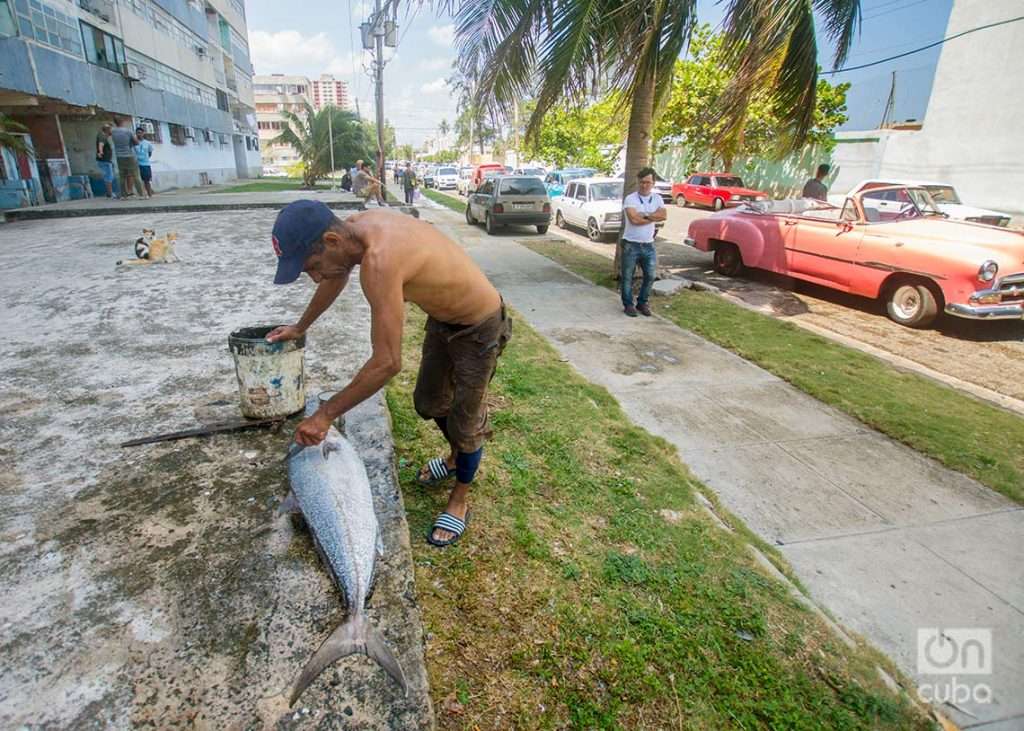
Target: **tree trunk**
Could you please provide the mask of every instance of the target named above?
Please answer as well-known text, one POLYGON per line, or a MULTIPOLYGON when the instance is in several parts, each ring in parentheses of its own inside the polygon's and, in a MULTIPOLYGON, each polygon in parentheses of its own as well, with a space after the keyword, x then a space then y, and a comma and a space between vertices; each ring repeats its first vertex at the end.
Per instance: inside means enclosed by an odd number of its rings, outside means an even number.
MULTIPOLYGON (((623 197, 635 191, 637 187, 637 171, 650 164, 654 112, 655 78, 653 72, 638 87, 631 104, 627 138, 623 197)), ((620 232, 615 254, 613 275, 616 280, 620 278, 620 262, 622 250, 622 237, 620 232)), ((627 219, 623 211, 623 223, 627 219)))

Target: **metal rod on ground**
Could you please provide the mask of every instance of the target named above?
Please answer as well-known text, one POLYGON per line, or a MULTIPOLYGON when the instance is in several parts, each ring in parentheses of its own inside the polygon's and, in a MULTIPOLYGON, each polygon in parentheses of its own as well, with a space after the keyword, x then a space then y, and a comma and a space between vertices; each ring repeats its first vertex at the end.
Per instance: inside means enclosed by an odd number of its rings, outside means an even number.
POLYGON ((121 448, 165 441, 171 441, 194 437, 210 435, 220 433, 228 433, 252 430, 262 428, 268 428, 279 427, 284 423, 284 419, 269 419, 265 420, 253 421, 248 420, 209 425, 191 429, 152 436, 126 441, 120 444, 121 448))

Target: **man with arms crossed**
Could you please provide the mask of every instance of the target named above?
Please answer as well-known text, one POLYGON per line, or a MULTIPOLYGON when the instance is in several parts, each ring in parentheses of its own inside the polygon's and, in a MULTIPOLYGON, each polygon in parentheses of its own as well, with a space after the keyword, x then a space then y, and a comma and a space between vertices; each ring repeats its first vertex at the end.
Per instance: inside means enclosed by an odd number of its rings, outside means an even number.
POLYGON ((656 223, 666 220, 666 211, 660 194, 654 192, 654 170, 648 166, 638 171, 638 190, 628 195, 623 202, 626 219, 624 224, 620 279, 622 302, 626 316, 637 317, 638 311, 646 316, 651 316, 648 300, 656 272, 656 252, 654 243, 656 232, 656 223), (632 288, 634 270, 639 261, 643 272, 641 289, 634 307, 632 288))
POLYGON ((450 445, 450 455, 430 460, 419 473, 420 484, 435 485, 453 476, 457 479, 446 508, 428 534, 428 542, 441 547, 456 542, 465 530, 468 516, 468 492, 482 455, 483 442, 491 435, 485 397, 498 358, 511 336, 511 324, 499 293, 457 244, 428 224, 406 215, 382 210, 364 211, 340 220, 321 202, 299 199, 281 211, 273 228, 273 243, 278 262, 275 284, 293 283, 304 271, 319 286, 298 323, 273 330, 266 338, 271 341, 299 338, 338 297, 356 264, 363 292, 371 307, 372 355, 351 382, 296 428, 295 441, 308 447, 322 442, 333 420, 374 394, 400 371, 404 306, 407 301, 417 304, 428 316, 420 367, 414 395, 415 408, 422 418, 434 420, 450 445))

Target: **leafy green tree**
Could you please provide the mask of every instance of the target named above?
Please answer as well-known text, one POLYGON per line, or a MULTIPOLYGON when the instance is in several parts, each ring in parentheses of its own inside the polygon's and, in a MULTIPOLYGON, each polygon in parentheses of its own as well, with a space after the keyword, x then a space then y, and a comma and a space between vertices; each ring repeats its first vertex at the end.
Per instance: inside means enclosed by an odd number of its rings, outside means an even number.
POLYGON ((25 133, 29 130, 24 125, 16 121, 6 114, 0 113, 0 147, 6 147, 16 152, 28 152, 29 150, 23 137, 15 133, 25 133))
POLYGON ((333 135, 334 160, 336 168, 360 158, 370 159, 371 152, 377 145, 372 145, 366 125, 353 113, 330 105, 317 112, 307 103, 299 114, 286 110, 281 112, 289 125, 271 144, 289 144, 299 153, 303 166, 302 174, 304 186, 311 187, 331 172, 331 149, 330 140, 333 135))
MULTIPOLYGON (((686 168, 692 170, 711 153, 713 167, 731 168, 735 157, 750 156, 779 159, 789 152, 784 120, 780 120, 771 88, 755 90, 747 102, 744 119, 741 124, 730 124, 720 114, 731 79, 727 58, 725 34, 714 34, 708 24, 696 28, 690 42, 688 59, 677 61, 675 75, 669 97, 658 118, 655 129, 655 140, 659 150, 674 144, 684 144, 687 151, 686 168)), ((817 83, 813 120, 805 141, 827 151, 834 146, 832 131, 846 120, 845 96, 850 84, 833 85, 821 78, 817 83)))
POLYGON ((526 154, 532 159, 543 160, 559 167, 575 166, 595 168, 605 173, 610 173, 621 150, 626 136, 626 120, 618 94, 612 94, 602 100, 585 107, 562 105, 548 112, 534 134, 527 139, 526 154))

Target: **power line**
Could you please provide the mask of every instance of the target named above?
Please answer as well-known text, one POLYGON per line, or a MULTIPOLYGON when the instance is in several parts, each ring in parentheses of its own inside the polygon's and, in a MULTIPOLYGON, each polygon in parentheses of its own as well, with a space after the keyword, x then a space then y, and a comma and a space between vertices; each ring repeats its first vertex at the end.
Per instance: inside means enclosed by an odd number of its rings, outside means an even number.
POLYGON ((862 17, 862 21, 872 20, 876 18, 888 15, 893 13, 902 11, 911 7, 925 3, 931 0, 915 0, 915 1, 901 6, 895 7, 866 16, 862 17))
POLYGON ((941 45, 948 41, 979 31, 1012 23, 1024 20, 1024 16, 1018 16, 1018 17, 996 22, 973 28, 910 51, 865 64, 830 71, 822 72, 821 75, 832 75, 867 68, 918 53, 925 50, 941 45))

